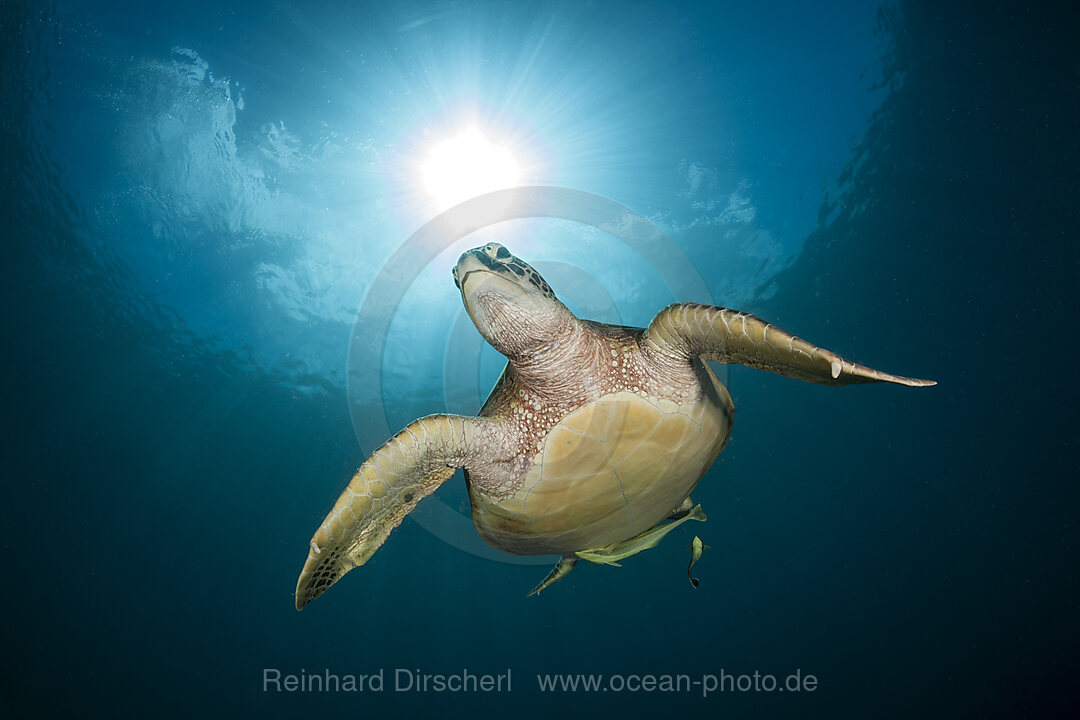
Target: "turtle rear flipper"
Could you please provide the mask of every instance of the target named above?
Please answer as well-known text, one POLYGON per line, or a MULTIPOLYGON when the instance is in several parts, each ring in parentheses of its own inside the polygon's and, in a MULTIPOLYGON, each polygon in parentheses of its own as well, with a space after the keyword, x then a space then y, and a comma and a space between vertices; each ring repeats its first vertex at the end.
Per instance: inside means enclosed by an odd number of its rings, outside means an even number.
POLYGON ((659 524, 648 530, 624 541, 611 544, 602 548, 579 551, 574 554, 578 557, 597 564, 613 565, 618 566, 617 561, 627 558, 654 547, 670 532, 688 520, 706 521, 706 516, 700 505, 695 505, 693 509, 676 520, 659 524))
POLYGON ((564 577, 572 571, 577 562, 578 558, 573 555, 563 556, 545 579, 530 592, 527 597, 537 595, 546 588, 564 577))
POLYGON ((679 506, 672 511, 670 515, 665 519, 669 520, 680 520, 694 510, 695 505, 688 495, 679 506))

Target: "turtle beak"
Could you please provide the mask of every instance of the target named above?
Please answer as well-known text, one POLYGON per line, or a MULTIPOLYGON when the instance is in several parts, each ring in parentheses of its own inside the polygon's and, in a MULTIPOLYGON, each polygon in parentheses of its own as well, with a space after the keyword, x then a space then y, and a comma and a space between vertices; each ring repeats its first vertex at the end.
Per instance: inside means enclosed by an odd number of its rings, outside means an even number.
POLYGON ((463 291, 464 287, 464 283, 468 275, 478 268, 472 267, 476 264, 474 258, 470 258, 471 252, 467 252, 461 255, 457 263, 452 270, 452 274, 455 285, 459 290, 463 291))
POLYGON ((467 276, 473 272, 488 270, 496 270, 499 264, 495 260, 491 259, 476 249, 472 249, 462 254, 453 269, 452 273, 456 287, 460 290, 463 290, 467 276))

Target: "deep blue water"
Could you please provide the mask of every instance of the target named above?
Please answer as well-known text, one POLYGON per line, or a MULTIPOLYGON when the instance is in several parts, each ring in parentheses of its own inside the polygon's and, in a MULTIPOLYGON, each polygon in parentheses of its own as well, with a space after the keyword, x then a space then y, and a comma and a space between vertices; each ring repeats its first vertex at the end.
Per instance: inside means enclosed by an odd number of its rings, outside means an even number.
MULTIPOLYGON (((134 3, 0 4, 0 148, 6 468, 0 518, 6 569, 0 700, 7 718, 107 711, 120 716, 367 716, 383 712, 530 717, 697 713, 754 717, 1059 717, 1075 709, 1080 652, 1074 373, 1080 198, 1076 125, 1080 68, 1067 13, 1015 5, 861 2, 667 6, 641 3, 191 3, 163 8, 134 3), (536 599, 524 597, 548 568, 475 557, 407 519, 375 556, 299 614, 292 595, 310 536, 365 453, 351 420, 378 381, 392 429, 431 411, 474 412, 500 366, 474 333, 451 334, 462 316, 448 272, 461 249, 495 238, 538 267, 577 310, 640 325, 673 296, 656 265, 610 235, 576 223, 533 219, 487 229, 444 249, 421 271, 395 311, 378 379, 350 334, 367 292, 396 249, 440 210, 421 185, 419 166, 435 141, 471 123, 518 155, 522 183, 572 188, 608 198, 653 221, 691 262, 715 302, 748 310, 861 363, 940 382, 932 389, 866 386, 832 390, 733 366, 725 375, 738 409, 731 443, 695 493, 710 518, 615 568, 584 566, 536 599), (818 678, 814 692, 539 692, 537 673, 787 675, 797 670, 818 678), (394 692, 397 668, 433 673, 513 673, 509 694, 394 692), (264 671, 386 675, 383 693, 264 692, 264 671), (685 546, 696 532, 711 546, 687 583, 685 546)), ((459 476, 424 503, 459 510, 465 497, 459 476)))

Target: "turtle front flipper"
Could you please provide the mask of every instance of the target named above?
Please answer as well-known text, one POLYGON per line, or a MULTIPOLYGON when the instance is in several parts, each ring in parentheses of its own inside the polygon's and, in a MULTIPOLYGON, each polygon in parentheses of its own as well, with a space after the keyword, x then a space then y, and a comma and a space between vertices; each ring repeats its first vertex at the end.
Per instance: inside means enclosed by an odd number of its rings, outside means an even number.
POLYGON ((574 555, 563 556, 546 578, 531 591, 527 597, 530 597, 538 594, 552 584, 560 580, 571 572, 579 559, 574 555))
POLYGON ((452 476, 458 467, 464 467, 472 455, 475 429, 484 419, 449 415, 434 415, 416 420, 376 450, 358 470, 310 541, 308 556, 297 583, 295 601, 298 610, 317 597, 350 570, 365 563, 387 538, 390 533, 419 502, 452 476))
POLYGON ((882 372, 847 361, 832 352, 813 345, 750 314, 720 307, 691 303, 677 303, 664 308, 652 320, 645 336, 646 348, 666 355, 697 356, 720 363, 737 363, 809 382, 837 386, 862 383, 887 382, 916 387, 935 385, 935 381, 909 378, 882 372))

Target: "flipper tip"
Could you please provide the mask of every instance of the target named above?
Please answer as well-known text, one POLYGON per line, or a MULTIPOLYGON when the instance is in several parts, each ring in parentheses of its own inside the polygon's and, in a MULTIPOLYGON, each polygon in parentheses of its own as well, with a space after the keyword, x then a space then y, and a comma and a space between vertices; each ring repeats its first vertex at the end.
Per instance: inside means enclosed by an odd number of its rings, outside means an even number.
POLYGON ((577 561, 577 557, 571 555, 565 556, 559 561, 546 578, 529 593, 526 597, 531 597, 538 594, 549 586, 567 575, 573 568, 577 561))
POLYGON ((898 384, 905 385, 911 387, 928 387, 938 385, 937 381, 913 378, 909 378, 897 376, 892 376, 888 381, 898 384))
POLYGON ((551 584, 555 581, 548 577, 532 589, 525 597, 532 597, 538 595, 551 584))

